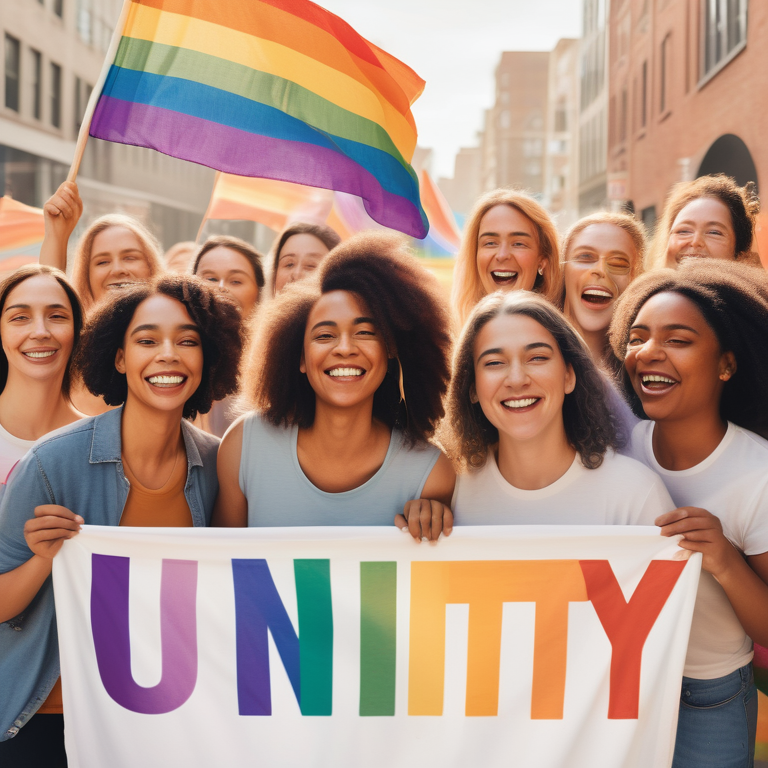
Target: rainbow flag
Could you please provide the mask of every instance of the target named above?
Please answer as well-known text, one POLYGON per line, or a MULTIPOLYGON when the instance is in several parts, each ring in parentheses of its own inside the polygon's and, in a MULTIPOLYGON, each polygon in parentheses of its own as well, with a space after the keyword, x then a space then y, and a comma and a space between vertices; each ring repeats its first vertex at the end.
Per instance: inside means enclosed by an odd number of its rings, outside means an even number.
POLYGON ((37 262, 44 234, 44 210, 20 203, 7 196, 0 197, 0 274, 8 273, 23 265, 37 262))
POLYGON ((90 135, 101 139, 153 148, 166 154, 205 165, 227 173, 286 181, 340 191, 361 197, 370 216, 382 224, 422 239, 427 231, 427 219, 420 202, 418 180, 410 164, 418 135, 410 108, 425 84, 411 69, 356 33, 346 22, 308 0, 133 0, 129 6, 122 36, 91 121, 90 135))

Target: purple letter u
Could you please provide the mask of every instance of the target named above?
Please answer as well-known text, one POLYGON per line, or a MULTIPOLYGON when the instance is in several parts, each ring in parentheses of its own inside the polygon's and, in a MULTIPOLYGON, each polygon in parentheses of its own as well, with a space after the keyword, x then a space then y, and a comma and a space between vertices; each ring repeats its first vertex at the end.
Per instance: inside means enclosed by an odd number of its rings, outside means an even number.
POLYGON ((113 700, 128 710, 144 714, 161 714, 173 711, 186 702, 195 688, 197 675, 196 603, 197 561, 163 559, 160 596, 162 673, 160 682, 151 688, 137 685, 132 676, 129 627, 129 582, 130 558, 92 554, 91 622, 98 668, 104 687, 113 700))

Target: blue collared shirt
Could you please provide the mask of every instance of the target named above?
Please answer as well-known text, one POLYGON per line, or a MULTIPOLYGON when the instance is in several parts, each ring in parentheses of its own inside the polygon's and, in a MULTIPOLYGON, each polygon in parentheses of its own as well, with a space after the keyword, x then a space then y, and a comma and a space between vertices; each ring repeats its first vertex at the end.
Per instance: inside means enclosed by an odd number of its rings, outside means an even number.
MULTIPOLYGON (((23 534, 24 523, 34 516, 35 507, 47 504, 61 505, 81 515, 89 525, 119 525, 130 487, 123 470, 121 455, 121 412, 121 408, 74 423, 40 440, 13 470, 0 505, 0 573, 9 572, 32 557, 23 534)), ((52 581, 50 576, 22 615, 0 625, 0 741, 12 738, 45 701, 60 674, 58 642, 52 581)), ((195 527, 209 524, 217 492, 216 456, 219 440, 182 420, 182 431, 188 462, 187 478, 184 491, 195 527)))

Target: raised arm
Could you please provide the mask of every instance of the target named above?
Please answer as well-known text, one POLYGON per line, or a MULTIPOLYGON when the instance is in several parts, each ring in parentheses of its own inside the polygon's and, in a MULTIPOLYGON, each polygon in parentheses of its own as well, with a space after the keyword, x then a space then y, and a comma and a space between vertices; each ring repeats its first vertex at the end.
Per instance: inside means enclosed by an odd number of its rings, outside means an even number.
POLYGON ((240 419, 233 424, 222 439, 217 456, 217 468, 219 488, 212 519, 212 525, 218 527, 247 527, 248 517, 247 500, 239 486, 239 473, 242 449, 243 423, 240 419))
POLYGON ((40 264, 51 266, 66 271, 68 241, 83 212, 83 205, 75 182, 63 182, 44 206, 45 237, 40 252, 40 264))
POLYGON ((445 535, 450 535, 453 527, 453 516, 450 506, 457 477, 450 461, 442 452, 425 482, 420 499, 407 501, 402 514, 395 516, 395 525, 402 530, 408 530, 416 541, 426 538, 431 541, 437 541, 441 532, 445 535))

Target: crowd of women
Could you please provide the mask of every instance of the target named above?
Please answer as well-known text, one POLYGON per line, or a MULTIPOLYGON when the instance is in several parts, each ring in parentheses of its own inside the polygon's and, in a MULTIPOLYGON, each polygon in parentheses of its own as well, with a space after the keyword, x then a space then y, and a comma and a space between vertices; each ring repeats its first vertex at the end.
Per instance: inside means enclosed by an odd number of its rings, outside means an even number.
POLYGON ((757 701, 751 663, 753 642, 768 645, 768 359, 768 279, 753 249, 757 197, 723 176, 682 183, 672 190, 649 255, 642 225, 623 213, 596 213, 577 222, 561 240, 547 212, 523 191, 497 190, 480 198, 467 222, 455 272, 450 308, 432 277, 397 236, 366 232, 343 242, 327 226, 293 224, 279 236, 268 260, 240 239, 218 236, 195 248, 178 247, 165 264, 156 239, 137 221, 117 214, 93 222, 79 240, 69 280, 65 275, 68 241, 83 211, 75 184, 65 183, 46 204, 46 236, 39 265, 20 268, 0 284, 0 600, 0 763, 28 768, 66 765, 55 611, 51 578, 53 557, 83 523, 130 526, 210 526, 398 525, 417 542, 450 533, 454 525, 541 524, 657 525, 664 536, 681 536, 679 547, 703 554, 703 566, 683 679, 674 768, 740 768, 753 763, 757 701))

